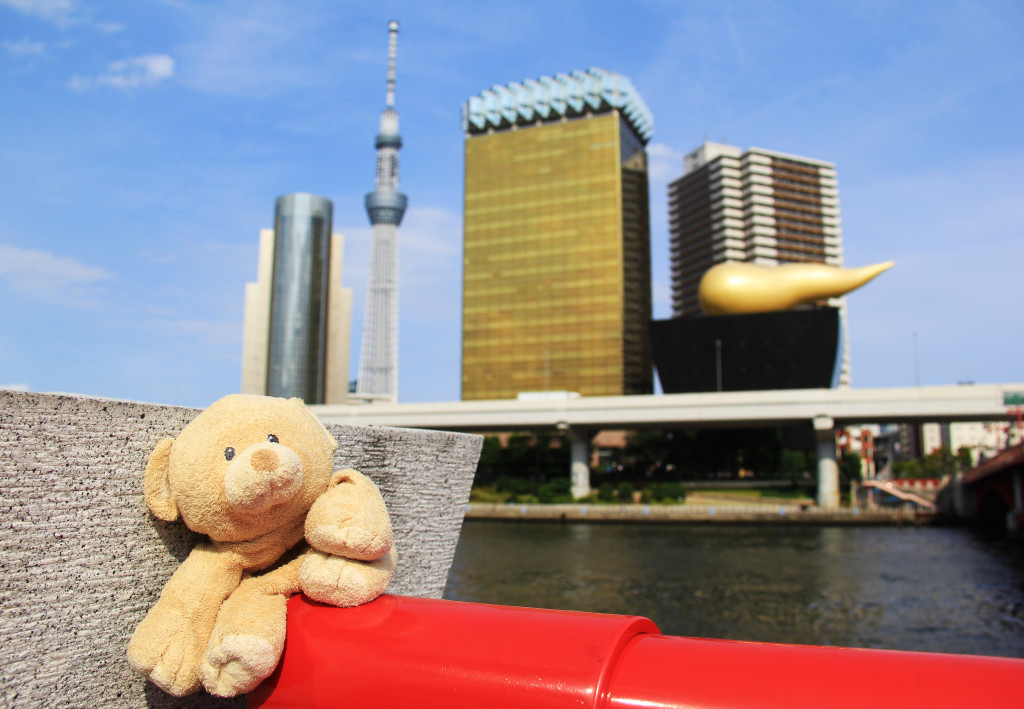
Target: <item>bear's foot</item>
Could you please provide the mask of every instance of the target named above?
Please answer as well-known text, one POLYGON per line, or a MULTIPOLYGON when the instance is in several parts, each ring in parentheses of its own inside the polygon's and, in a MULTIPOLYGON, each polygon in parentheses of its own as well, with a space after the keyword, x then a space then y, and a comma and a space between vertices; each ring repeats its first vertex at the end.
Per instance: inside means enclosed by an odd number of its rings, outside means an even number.
POLYGON ((207 646, 202 669, 202 682, 209 693, 229 698, 250 691, 274 671, 285 644, 287 597, 299 591, 298 578, 299 558, 259 576, 246 578, 223 604, 207 646))
POLYGON ((223 697, 230 697, 249 692, 274 671, 279 658, 279 651, 263 638, 252 635, 228 635, 223 637, 218 645, 209 649, 206 654, 206 660, 203 666, 203 686, 212 694, 223 697))
POLYGON ((150 613, 132 636, 127 649, 129 663, 135 672, 147 678, 167 693, 181 697, 197 691, 200 687, 200 667, 205 639, 197 637, 183 617, 176 612, 162 614, 150 613))
POLYGON ((382 557, 373 561, 361 561, 334 556, 311 550, 304 555, 299 571, 299 580, 302 591, 313 600, 341 607, 357 606, 373 600, 383 593, 393 576, 397 558, 394 549, 390 548, 382 557))

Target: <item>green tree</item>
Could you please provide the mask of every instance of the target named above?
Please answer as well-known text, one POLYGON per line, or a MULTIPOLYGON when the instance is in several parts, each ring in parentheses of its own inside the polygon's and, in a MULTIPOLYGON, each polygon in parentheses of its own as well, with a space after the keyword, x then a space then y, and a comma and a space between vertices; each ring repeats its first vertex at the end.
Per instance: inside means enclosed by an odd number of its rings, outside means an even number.
POLYGON ((500 440, 497 436, 485 436, 474 481, 474 485, 481 485, 488 484, 499 475, 503 465, 503 452, 500 440))
POLYGON ((839 470, 841 478, 846 482, 857 481, 861 480, 862 472, 861 458, 858 453, 851 451, 845 451, 839 462, 839 470))
POLYGON ((556 478, 547 483, 540 485, 538 491, 538 497, 540 502, 545 503, 570 503, 574 501, 571 491, 571 479, 562 477, 556 478))
POLYGON ((922 460, 923 477, 928 478, 940 478, 946 475, 951 475, 955 473, 957 468, 957 461, 951 450, 947 447, 942 447, 924 456, 922 460))
POLYGON ((939 478, 972 468, 970 448, 963 446, 954 454, 949 447, 937 449, 919 459, 914 459, 893 463, 893 473, 895 477, 912 479, 929 478, 939 478))
POLYGON ((787 479, 794 480, 802 479, 807 471, 807 456, 801 451, 797 451, 785 449, 780 452, 779 471, 780 477, 787 479))
POLYGON ((564 476, 569 467, 569 445, 563 436, 544 433, 536 435, 514 433, 509 436, 503 447, 498 436, 485 437, 474 483, 477 487, 496 483, 500 487, 510 479, 530 481, 535 485, 564 476))
POLYGON ((633 485, 628 482, 623 482, 618 485, 616 492, 617 497, 620 502, 631 503, 633 502, 633 497, 634 489, 633 485))
POLYGON ((966 446, 961 446, 956 453, 956 465, 958 472, 965 472, 973 467, 973 460, 970 447, 966 446))
POLYGON ((678 482, 657 482, 644 487, 641 492, 641 501, 646 503, 653 502, 681 502, 685 501, 686 495, 685 489, 678 482))
POLYGON ((893 474, 895 478, 902 479, 919 479, 924 477, 921 461, 917 459, 910 459, 908 460, 895 462, 893 465, 893 474))
POLYGON ((725 472, 734 475, 742 468, 752 470, 760 477, 769 477, 779 471, 782 448, 782 433, 778 428, 764 429, 710 429, 655 431, 638 431, 628 435, 626 448, 614 462, 622 465, 628 475, 656 480, 710 477, 725 472))

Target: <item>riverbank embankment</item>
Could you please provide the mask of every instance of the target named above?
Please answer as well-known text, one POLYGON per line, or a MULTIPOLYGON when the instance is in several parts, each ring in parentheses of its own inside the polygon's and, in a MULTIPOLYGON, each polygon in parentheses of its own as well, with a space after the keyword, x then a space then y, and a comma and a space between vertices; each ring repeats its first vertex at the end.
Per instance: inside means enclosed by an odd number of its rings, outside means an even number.
POLYGON ((811 506, 783 505, 741 505, 733 504, 711 505, 681 504, 676 505, 614 504, 590 504, 584 503, 560 504, 468 503, 465 519, 543 521, 616 522, 705 524, 723 523, 727 524, 896 525, 931 523, 934 519, 933 514, 908 512, 901 509, 876 509, 870 510, 855 508, 823 509, 811 506))

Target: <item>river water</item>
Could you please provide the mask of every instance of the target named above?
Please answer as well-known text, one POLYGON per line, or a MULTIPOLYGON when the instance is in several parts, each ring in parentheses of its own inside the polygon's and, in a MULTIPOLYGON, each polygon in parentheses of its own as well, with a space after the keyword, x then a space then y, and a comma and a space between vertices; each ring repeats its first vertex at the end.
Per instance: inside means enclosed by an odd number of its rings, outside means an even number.
POLYGON ((848 527, 610 524, 482 521, 465 521, 444 598, 497 604, 640 615, 653 619, 664 634, 711 638, 1024 657, 1024 546, 987 539, 967 529, 938 527, 848 527))

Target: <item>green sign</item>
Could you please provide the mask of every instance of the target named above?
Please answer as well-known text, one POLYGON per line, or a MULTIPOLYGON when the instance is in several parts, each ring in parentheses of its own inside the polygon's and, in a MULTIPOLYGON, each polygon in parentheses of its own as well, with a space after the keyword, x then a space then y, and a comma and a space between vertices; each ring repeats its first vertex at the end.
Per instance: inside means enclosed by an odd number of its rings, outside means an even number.
POLYGON ((1004 392, 1003 397, 1004 406, 1013 406, 1024 405, 1024 392, 1004 392))

